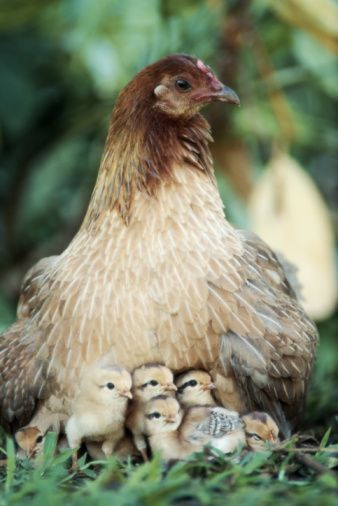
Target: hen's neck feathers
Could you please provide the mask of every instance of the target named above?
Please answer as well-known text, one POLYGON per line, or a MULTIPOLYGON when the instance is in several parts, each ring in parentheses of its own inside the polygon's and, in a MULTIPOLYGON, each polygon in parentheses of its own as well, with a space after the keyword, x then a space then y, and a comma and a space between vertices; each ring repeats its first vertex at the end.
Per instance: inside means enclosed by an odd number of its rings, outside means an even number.
POLYGON ((131 83, 122 92, 115 105, 97 180, 83 225, 86 228, 95 229, 95 225, 100 222, 100 217, 107 211, 116 210, 124 222, 128 224, 135 192, 140 191, 152 196, 156 194, 156 190, 164 180, 174 179, 173 166, 189 165, 214 180, 214 172, 208 144, 212 139, 209 125, 205 119, 199 114, 189 118, 172 118, 156 109, 153 101, 144 99, 131 88, 131 83))

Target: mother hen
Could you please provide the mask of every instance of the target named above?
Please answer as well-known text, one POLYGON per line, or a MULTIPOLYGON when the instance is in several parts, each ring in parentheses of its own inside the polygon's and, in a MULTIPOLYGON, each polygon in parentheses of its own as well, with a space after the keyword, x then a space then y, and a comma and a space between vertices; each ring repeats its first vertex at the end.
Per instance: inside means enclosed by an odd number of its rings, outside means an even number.
POLYGON ((28 294, 18 320, 0 339, 0 396, 2 424, 13 430, 30 420, 39 403, 49 410, 69 413, 71 402, 78 390, 80 377, 89 365, 108 352, 116 363, 130 370, 147 362, 163 362, 176 372, 191 368, 209 370, 217 387, 219 399, 224 406, 241 412, 259 409, 270 413, 280 425, 284 435, 288 435, 300 416, 318 340, 316 329, 301 307, 279 261, 267 245, 255 237, 235 229, 226 221, 214 174, 208 143, 212 140, 208 123, 199 113, 200 108, 213 101, 240 104, 237 95, 218 80, 213 72, 201 60, 185 55, 171 55, 141 70, 122 91, 116 102, 96 184, 81 228, 63 253, 39 264, 37 274, 26 278, 24 293, 28 294))

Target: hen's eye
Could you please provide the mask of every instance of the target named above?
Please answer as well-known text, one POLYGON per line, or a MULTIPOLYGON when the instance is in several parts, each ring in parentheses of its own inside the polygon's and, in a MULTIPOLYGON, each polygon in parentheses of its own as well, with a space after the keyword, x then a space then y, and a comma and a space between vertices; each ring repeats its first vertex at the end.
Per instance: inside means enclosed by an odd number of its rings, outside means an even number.
POLYGON ((262 439, 259 435, 255 434, 254 433, 253 438, 255 441, 262 441, 262 439))
POLYGON ((159 383, 155 380, 152 380, 148 383, 152 386, 157 386, 158 384, 159 383))
POLYGON ((106 385, 108 389, 112 390, 116 387, 115 386, 113 383, 109 382, 110 383, 106 383, 108 384, 106 385))
POLYGON ((197 385, 197 381, 195 380, 191 380, 190 382, 190 386, 193 387, 197 385))
POLYGON ((152 418, 157 418, 157 419, 161 417, 159 416, 161 416, 159 412, 155 412, 151 414, 152 418))
POLYGON ((177 79, 175 83, 176 88, 177 88, 181 91, 187 91, 191 89, 191 86, 189 82, 183 79, 177 79))
POLYGON ((41 443, 43 440, 43 436, 41 435, 36 438, 36 443, 41 443))

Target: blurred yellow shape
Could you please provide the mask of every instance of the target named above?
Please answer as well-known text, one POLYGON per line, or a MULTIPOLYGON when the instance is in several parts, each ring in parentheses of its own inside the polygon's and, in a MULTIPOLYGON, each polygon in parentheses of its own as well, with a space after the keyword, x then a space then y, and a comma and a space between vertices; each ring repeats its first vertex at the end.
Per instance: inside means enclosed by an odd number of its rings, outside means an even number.
POLYGON ((277 11, 279 15, 289 23, 308 32, 334 53, 338 55, 338 7, 336 3, 331 0, 270 0, 269 2, 273 8, 277 11))
POLYGON ((326 205, 313 181, 297 162, 286 154, 279 154, 273 158, 261 179, 255 187, 250 198, 249 207, 252 229, 274 249, 282 253, 299 268, 298 275, 301 284, 304 299, 302 302, 309 315, 316 320, 325 319, 333 313, 337 302, 338 292, 335 264, 334 241, 334 233, 326 205))

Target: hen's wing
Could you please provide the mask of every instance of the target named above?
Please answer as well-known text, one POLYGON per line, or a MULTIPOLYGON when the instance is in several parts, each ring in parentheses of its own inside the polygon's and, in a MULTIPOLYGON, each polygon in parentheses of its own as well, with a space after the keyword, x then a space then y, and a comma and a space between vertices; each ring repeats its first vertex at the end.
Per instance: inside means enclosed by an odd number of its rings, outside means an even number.
POLYGON ((251 231, 243 230, 237 230, 244 243, 250 250, 255 252, 254 254, 257 265, 263 269, 263 275, 268 277, 268 281, 275 282, 276 288, 302 301, 302 288, 297 276, 298 268, 293 264, 281 253, 276 251, 274 252, 262 239, 251 231), (269 272, 271 265, 276 272, 277 276, 269 272))
POLYGON ((27 331, 26 326, 29 320, 21 320, 10 327, 5 333, 0 336, 0 424, 9 431, 15 431, 29 422, 33 414, 37 400, 42 398, 47 394, 50 384, 46 377, 46 371, 44 365, 36 359, 36 353, 34 345, 34 337, 27 331))
POLYGON ((23 280, 20 290, 20 294, 17 309, 17 316, 18 320, 25 318, 30 317, 37 303, 37 294, 45 277, 44 273, 49 270, 59 256, 55 255, 54 256, 46 257, 37 262, 26 274, 23 280))
POLYGON ((298 302, 294 291, 277 257, 263 241, 252 235, 238 231, 238 237, 242 244, 241 253, 233 255, 232 259, 220 260, 209 281, 209 308, 212 318, 212 328, 220 337, 220 352, 218 370, 225 375, 233 375, 245 400, 246 409, 258 409, 269 412, 277 421, 284 435, 288 435, 297 422, 302 412, 302 407, 313 364, 318 337, 317 330, 298 302), (228 276, 235 271, 240 276, 241 282, 234 283, 234 290, 229 289, 229 282, 224 283, 224 276, 228 276))

